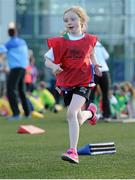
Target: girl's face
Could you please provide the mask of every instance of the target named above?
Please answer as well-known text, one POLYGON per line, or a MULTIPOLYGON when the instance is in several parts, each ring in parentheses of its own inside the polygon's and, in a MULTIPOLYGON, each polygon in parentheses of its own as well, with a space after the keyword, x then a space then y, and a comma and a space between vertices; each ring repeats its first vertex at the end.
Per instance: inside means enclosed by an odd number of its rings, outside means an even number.
POLYGON ((82 31, 81 22, 79 17, 75 12, 71 11, 67 11, 69 12, 65 13, 64 18, 65 27, 66 27, 68 33, 69 31, 69 33, 74 35, 78 35, 82 34, 82 31))

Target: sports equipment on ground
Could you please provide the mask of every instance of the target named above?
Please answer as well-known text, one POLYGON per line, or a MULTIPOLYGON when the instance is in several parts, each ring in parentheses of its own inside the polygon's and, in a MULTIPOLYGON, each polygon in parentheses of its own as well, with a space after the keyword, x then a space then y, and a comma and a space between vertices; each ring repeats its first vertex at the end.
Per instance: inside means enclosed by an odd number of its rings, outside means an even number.
POLYGON ((78 155, 91 155, 106 154, 112 154, 116 153, 116 149, 114 143, 115 142, 108 142, 104 143, 101 143, 87 144, 78 150, 78 155))

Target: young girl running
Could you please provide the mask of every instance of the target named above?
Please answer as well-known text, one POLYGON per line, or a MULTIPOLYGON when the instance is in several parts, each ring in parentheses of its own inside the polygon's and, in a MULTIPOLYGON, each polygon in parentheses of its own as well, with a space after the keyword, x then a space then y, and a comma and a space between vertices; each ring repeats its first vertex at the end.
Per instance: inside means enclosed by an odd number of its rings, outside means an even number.
POLYGON ((45 64, 48 68, 52 69, 52 71, 56 76, 56 85, 62 93, 64 98, 64 102, 67 107, 68 105, 67 112, 67 117, 69 129, 69 136, 70 148, 61 156, 62 160, 68 161, 72 163, 79 163, 79 160, 77 152, 77 147, 79 136, 79 131, 80 127, 85 121, 89 119, 89 123, 93 125, 96 124, 96 113, 97 109, 94 104, 90 104, 87 110, 81 111, 83 106, 88 99, 91 89, 94 85, 93 78, 93 67, 97 75, 101 76, 101 73, 99 69, 100 65, 98 65, 94 56, 93 49, 96 43, 97 39, 95 36, 86 33, 85 34, 88 20, 88 16, 83 8, 76 6, 68 9, 64 12, 63 20, 64 20, 66 30, 64 35, 61 37, 56 37, 48 39, 48 43, 49 51, 45 55, 45 60, 46 58, 45 64))

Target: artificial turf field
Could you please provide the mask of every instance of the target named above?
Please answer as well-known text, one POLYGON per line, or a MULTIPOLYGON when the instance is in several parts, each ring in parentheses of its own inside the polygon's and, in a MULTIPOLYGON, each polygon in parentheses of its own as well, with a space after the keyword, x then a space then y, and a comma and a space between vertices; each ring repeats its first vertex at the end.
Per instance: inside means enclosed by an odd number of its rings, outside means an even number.
POLYGON ((5 118, 0 118, 0 179, 124 179, 135 179, 135 123, 112 123, 98 122, 96 126, 90 126, 86 123, 81 127, 79 143, 79 147, 83 146, 90 143, 107 142, 114 141, 116 148, 117 152, 113 155, 105 155, 85 156, 81 156, 79 165, 72 164, 65 162, 60 159, 61 154, 67 149, 68 145, 68 128, 67 123, 65 120, 65 110, 57 114, 46 112, 44 119, 28 119, 30 120, 23 119, 19 121, 8 122, 5 118), (40 135, 20 134, 17 133, 19 126, 24 124, 31 124, 46 130, 46 132, 40 135))

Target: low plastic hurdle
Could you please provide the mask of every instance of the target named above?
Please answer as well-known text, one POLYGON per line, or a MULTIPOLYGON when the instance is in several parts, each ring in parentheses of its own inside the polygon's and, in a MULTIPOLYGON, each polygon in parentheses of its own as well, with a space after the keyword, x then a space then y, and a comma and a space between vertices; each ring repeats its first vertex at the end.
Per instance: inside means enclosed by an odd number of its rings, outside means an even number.
POLYGON ((112 154, 116 153, 116 150, 114 142, 107 142, 105 143, 101 143, 87 144, 78 150, 78 155, 91 155, 106 154, 112 154))

